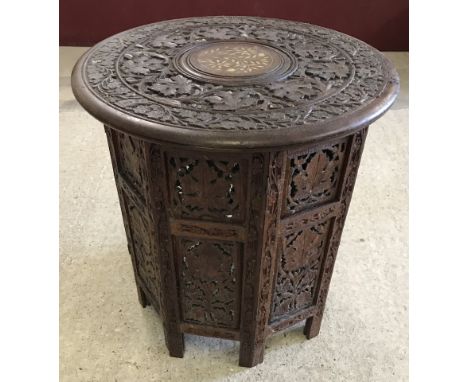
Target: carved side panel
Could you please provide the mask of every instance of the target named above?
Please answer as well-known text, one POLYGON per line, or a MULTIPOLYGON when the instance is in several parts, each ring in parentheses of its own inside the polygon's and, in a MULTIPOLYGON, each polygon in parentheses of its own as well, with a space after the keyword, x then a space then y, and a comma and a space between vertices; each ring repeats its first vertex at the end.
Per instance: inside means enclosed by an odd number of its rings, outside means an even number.
POLYGON ((323 313, 335 262, 341 238, 355 183, 357 176, 368 128, 365 128, 351 136, 349 157, 346 172, 344 175, 343 186, 341 191, 340 208, 340 213, 334 221, 332 235, 330 241, 330 247, 325 259, 320 284, 320 289, 318 293, 317 306, 318 327, 323 313))
MULTIPOLYGON (((132 240, 133 249, 136 261, 136 267, 137 273, 152 295, 153 299, 159 302, 160 290, 160 281, 159 258, 156 246, 151 245, 152 236, 150 233, 150 227, 147 219, 128 198, 125 198, 127 206, 129 224, 132 240)), ((155 309, 159 309, 158 305, 155 309)))
POLYGON ((217 327, 238 328, 239 322, 240 290, 241 286, 240 273, 240 246, 237 242, 221 241, 214 241, 202 239, 183 238, 177 238, 178 274, 181 303, 182 319, 186 322, 217 327))
POLYGON ((286 315, 290 315, 310 307, 314 305, 315 301, 320 270, 327 247, 330 225, 330 220, 286 234, 279 249, 280 257, 279 259, 275 290, 272 308, 272 315, 270 321, 274 321, 286 315))
POLYGON ((276 276, 273 291, 273 301, 271 307, 270 323, 274 324, 289 320, 293 317, 298 317, 317 305, 318 296, 325 259, 327 255, 334 218, 341 213, 340 200, 343 181, 346 169, 351 138, 346 137, 337 141, 301 152, 294 151, 288 153, 288 159, 283 200, 283 218, 280 222, 281 242, 278 248, 278 256, 276 264, 276 276))
POLYGON ((349 205, 367 129, 330 144, 304 151, 260 153, 252 154, 251 158, 228 156, 221 160, 218 154, 189 154, 185 152, 164 152, 159 145, 146 143, 108 129, 115 173, 135 272, 140 285, 144 285, 155 307, 160 304, 170 354, 181 356, 184 347, 180 324, 193 325, 190 330, 197 332, 197 326, 209 334, 238 338, 241 342, 241 365, 250 366, 262 361, 265 338, 268 332, 313 315, 314 319, 322 315, 346 213, 349 205))
POLYGON ((245 205, 245 184, 246 162, 238 160, 219 160, 203 157, 195 157, 191 154, 184 156, 173 153, 167 153, 167 166, 169 174, 169 199, 174 217, 227 222, 243 221, 245 205))
POLYGON ((148 174, 144 154, 144 142, 127 134, 117 132, 113 132, 116 138, 119 169, 119 174, 136 191, 143 200, 145 200, 148 190, 148 174))
POLYGON ((148 212, 147 199, 149 188, 149 182, 146 158, 144 152, 144 142, 106 126, 105 130, 107 135, 117 189, 122 212, 129 250, 135 275, 140 302, 145 306, 149 301, 158 312, 160 308, 160 277, 158 245, 151 223, 151 217, 148 212), (144 285, 145 292, 141 289, 144 285))
POLYGON ((347 140, 340 140, 340 141, 328 146, 300 153, 294 153, 289 156, 289 164, 287 175, 286 193, 285 195, 286 201, 283 205, 283 215, 289 215, 319 206, 337 199, 339 188, 341 175, 344 163, 347 145, 347 140))

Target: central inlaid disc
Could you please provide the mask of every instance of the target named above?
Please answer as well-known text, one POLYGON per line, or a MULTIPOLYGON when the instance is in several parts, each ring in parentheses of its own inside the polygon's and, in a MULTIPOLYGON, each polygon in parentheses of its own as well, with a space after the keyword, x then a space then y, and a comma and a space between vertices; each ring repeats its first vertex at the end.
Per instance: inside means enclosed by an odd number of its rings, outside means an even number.
POLYGON ((296 63, 293 56, 278 48, 259 42, 228 40, 226 41, 214 41, 201 43, 184 50, 174 60, 175 67, 184 74, 193 78, 206 81, 233 85, 281 79, 292 73, 296 68, 296 63))
POLYGON ((206 73, 217 75, 234 76, 257 75, 270 72, 277 67, 280 62, 280 56, 277 51, 269 47, 258 44, 237 42, 222 42, 203 47, 190 56, 190 61, 195 68, 206 73))

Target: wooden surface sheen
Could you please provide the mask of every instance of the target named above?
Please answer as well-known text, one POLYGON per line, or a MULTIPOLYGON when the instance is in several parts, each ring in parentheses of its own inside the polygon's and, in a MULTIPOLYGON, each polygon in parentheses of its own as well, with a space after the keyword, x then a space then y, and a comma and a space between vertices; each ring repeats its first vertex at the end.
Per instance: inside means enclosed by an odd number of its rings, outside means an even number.
POLYGON ((305 319, 304 335, 310 339, 319 333, 327 294, 369 124, 389 109, 398 92, 398 78, 392 65, 376 50, 348 36, 306 24, 271 19, 215 17, 177 20, 144 26, 108 39, 85 54, 75 67, 72 84, 76 97, 89 112, 104 123, 141 306, 151 305, 161 314, 169 354, 178 358, 184 355, 184 332, 240 341, 240 366, 253 366, 263 361, 266 337, 305 319))

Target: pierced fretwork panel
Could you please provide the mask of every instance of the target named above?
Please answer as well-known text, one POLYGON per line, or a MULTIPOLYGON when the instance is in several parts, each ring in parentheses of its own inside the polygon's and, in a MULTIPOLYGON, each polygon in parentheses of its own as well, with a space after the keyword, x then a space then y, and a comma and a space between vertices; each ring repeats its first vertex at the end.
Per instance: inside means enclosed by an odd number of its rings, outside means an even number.
POLYGON ((177 238, 179 283, 180 287, 182 317, 185 322, 219 327, 238 328, 239 324, 239 306, 241 285, 240 274, 240 248, 238 243, 225 241, 213 241, 182 238, 177 238))
POLYGON ((169 196, 173 214, 177 217, 184 218, 231 222, 243 220, 245 202, 244 200, 245 186, 246 162, 233 160, 216 160, 199 157, 195 158, 184 157, 167 154, 167 166, 169 174, 169 196))
POLYGON ((137 191, 144 200, 146 199, 148 185, 147 180, 147 175, 143 147, 144 143, 142 141, 123 133, 114 132, 116 139, 116 143, 119 171, 120 175, 137 191))
POLYGON ((289 167, 287 172, 286 195, 286 201, 283 208, 283 215, 289 215, 327 203, 334 201, 337 197, 339 190, 341 175, 345 167, 345 159, 347 144, 348 140, 342 140, 334 144, 307 152, 294 155, 289 157, 289 167))
POLYGON ((149 230, 148 223, 136 206, 126 197, 125 197, 128 213, 129 224, 132 237, 134 255, 136 262, 137 273, 148 289, 153 293, 153 297, 159 301, 160 282, 159 259, 155 248, 152 250, 150 241, 152 236, 149 230))
POLYGON ((327 249, 327 244, 331 220, 329 220, 303 229, 286 234, 279 249, 278 268, 270 322, 279 319, 285 315, 290 315, 307 308, 312 307, 315 303, 315 296, 318 285, 321 266, 327 249))

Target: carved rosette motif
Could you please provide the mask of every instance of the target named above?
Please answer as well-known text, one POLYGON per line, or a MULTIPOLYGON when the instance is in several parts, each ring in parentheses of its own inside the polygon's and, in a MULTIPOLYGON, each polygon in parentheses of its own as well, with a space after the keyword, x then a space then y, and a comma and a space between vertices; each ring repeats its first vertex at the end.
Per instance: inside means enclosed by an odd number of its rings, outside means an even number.
POLYGON ((192 129, 217 130, 253 130, 286 129, 322 121, 355 111, 380 95, 391 78, 389 65, 376 50, 354 38, 326 29, 307 24, 279 20, 238 17, 212 17, 163 22, 134 29, 106 40, 91 51, 84 66, 84 77, 90 90, 102 101, 132 116, 155 123, 192 129), (261 83, 245 84, 241 87, 196 80, 177 70, 172 59, 189 46, 212 41, 225 41, 240 40, 258 42, 273 46, 292 55, 297 63, 297 69, 284 80, 261 83))

